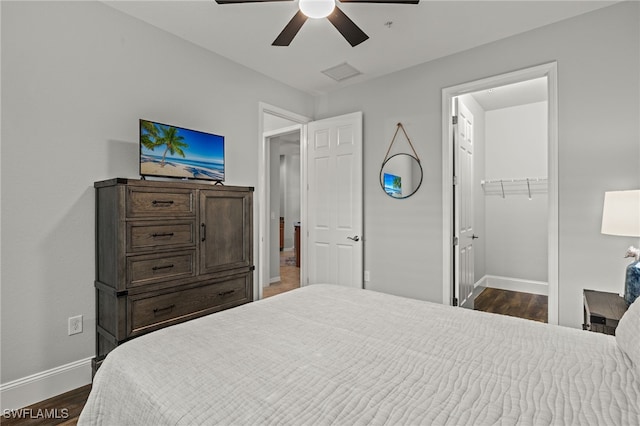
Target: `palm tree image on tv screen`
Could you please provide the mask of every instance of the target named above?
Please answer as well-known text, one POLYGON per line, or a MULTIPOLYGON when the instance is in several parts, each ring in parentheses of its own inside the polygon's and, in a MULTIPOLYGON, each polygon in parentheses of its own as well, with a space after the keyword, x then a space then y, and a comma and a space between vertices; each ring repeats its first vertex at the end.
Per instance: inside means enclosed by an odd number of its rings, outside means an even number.
POLYGON ((218 135, 201 132, 140 119, 140 175, 145 176, 155 176, 224 181, 224 137, 218 135))

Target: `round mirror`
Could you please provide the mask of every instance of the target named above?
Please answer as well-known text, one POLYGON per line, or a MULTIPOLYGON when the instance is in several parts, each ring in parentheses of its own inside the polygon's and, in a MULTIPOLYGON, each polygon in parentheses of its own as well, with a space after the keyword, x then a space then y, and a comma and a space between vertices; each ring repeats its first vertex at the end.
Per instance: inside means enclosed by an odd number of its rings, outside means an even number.
POLYGON ((390 157, 383 163, 380 173, 380 183, 382 188, 386 194, 393 198, 399 199, 408 198, 416 192, 422 183, 423 175, 423 170, 419 160, 410 154, 400 153, 390 157))

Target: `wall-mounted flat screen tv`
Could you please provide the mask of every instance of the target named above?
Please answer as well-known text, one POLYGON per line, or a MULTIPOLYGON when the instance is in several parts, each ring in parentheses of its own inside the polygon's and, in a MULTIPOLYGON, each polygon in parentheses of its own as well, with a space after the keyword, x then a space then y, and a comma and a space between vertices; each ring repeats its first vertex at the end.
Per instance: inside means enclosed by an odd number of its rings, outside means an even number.
POLYGON ((139 125, 140 159, 140 176, 150 176, 208 180, 220 182, 224 181, 225 175, 224 152, 224 137, 222 136, 141 119, 139 125))
POLYGON ((384 189, 386 193, 393 197, 402 197, 401 177, 399 176, 387 173, 385 173, 383 178, 384 182, 384 189))

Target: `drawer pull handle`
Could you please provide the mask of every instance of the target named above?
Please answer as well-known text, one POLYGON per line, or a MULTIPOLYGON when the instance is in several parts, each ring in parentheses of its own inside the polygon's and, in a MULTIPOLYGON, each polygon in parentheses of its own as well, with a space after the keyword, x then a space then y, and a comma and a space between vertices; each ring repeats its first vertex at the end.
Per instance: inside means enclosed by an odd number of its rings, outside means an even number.
POLYGON ((172 232, 170 233, 154 233, 153 232, 152 237, 156 238, 157 237, 170 237, 174 235, 174 233, 172 232))
POLYGON ((232 294, 236 291, 234 290, 230 290, 226 291, 220 292, 217 294, 220 296, 224 296, 232 294))
POLYGON ((168 264, 170 265, 160 266, 156 266, 152 267, 153 272, 154 271, 158 270, 165 269, 173 268, 175 266, 172 264, 168 264))
POLYGON ((171 304, 171 305, 161 308, 157 308, 153 309, 154 316, 165 311, 172 311, 175 306, 175 304, 171 304))
POLYGON ((174 204, 174 201, 170 200, 153 200, 152 203, 155 206, 167 205, 171 205, 174 204))
POLYGON ((203 243, 206 239, 206 227, 205 223, 202 223, 201 226, 201 240, 203 243))

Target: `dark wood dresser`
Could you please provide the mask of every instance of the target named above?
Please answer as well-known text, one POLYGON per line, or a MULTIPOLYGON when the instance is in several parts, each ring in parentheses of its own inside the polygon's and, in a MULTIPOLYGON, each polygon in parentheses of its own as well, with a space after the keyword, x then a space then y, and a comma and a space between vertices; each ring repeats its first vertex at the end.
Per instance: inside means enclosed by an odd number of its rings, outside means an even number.
POLYGON ((122 342, 154 330, 253 301, 253 187, 216 186, 200 183, 154 181, 117 178, 95 183, 96 201, 96 357, 93 361, 94 373, 107 354, 122 342))

